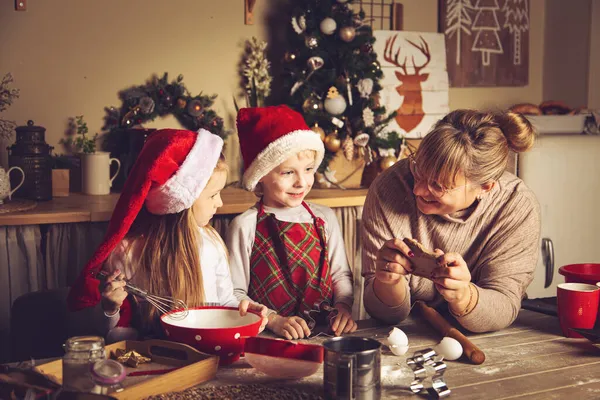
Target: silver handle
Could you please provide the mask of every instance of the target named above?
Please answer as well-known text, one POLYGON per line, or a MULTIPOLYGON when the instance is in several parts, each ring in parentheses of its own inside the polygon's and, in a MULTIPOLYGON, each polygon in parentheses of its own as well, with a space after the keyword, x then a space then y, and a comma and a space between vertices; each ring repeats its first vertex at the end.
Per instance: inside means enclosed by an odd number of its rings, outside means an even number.
POLYGON ((543 260, 545 267, 545 281, 544 288, 548 288, 552 284, 554 273, 554 249, 552 240, 548 238, 542 238, 542 254, 543 260))
POLYGON ((353 356, 341 354, 340 357, 339 364, 337 365, 336 380, 336 399, 350 400, 353 399, 353 356))

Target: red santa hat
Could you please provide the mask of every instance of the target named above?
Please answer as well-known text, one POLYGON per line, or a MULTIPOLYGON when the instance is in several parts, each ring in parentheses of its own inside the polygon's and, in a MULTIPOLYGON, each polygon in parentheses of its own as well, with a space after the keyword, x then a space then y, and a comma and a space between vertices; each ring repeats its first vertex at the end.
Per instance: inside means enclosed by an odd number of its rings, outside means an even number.
POLYGON ((92 273, 101 269, 101 265, 127 233, 144 204, 150 213, 160 215, 178 213, 192 206, 206 186, 218 162, 224 142, 220 137, 200 128, 198 132, 170 129, 157 130, 149 135, 128 177, 121 195, 114 209, 104 240, 87 264, 69 294, 68 301, 70 310, 75 311, 96 305, 100 300, 98 288, 99 281, 93 277, 92 273))
POLYGON ((315 165, 319 167, 324 155, 324 145, 319 135, 308 127, 301 114, 284 105, 278 106, 240 109, 237 118, 237 127, 242 155, 246 170, 243 175, 242 185, 249 191, 253 191, 260 179, 290 157, 304 150, 314 150, 316 154, 315 165))

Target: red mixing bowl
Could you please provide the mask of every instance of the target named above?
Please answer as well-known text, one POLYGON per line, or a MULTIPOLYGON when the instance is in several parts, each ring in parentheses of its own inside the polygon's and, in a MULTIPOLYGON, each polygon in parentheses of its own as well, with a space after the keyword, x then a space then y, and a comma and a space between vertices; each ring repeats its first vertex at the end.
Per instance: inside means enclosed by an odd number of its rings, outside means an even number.
POLYGON ((594 263, 585 263, 581 264, 571 264, 563 266, 559 268, 559 273, 565 277, 565 283, 583 283, 595 285, 598 282, 600 282, 600 264, 594 263))
POLYGON ((167 337, 170 340, 187 344, 204 353, 219 355, 220 359, 220 365, 227 365, 237 361, 244 350, 244 342, 243 338, 257 336, 261 323, 261 317, 258 313, 250 311, 244 316, 240 316, 238 309, 233 307, 211 306, 190 308, 189 313, 184 319, 178 320, 169 317, 169 313, 164 314, 161 318, 161 323, 167 337))

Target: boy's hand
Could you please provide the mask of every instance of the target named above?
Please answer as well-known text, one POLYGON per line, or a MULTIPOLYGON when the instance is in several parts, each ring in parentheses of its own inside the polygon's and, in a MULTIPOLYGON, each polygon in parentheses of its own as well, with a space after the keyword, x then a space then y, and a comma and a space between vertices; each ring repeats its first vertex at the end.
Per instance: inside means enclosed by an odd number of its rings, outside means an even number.
POLYGON ((111 275, 107 276, 106 280, 100 284, 100 288, 102 299, 101 303, 103 309, 106 314, 116 314, 126 298, 128 294, 124 289, 126 282, 123 275, 119 269, 116 269, 111 275))
POLYGON ((252 303, 248 300, 244 298, 239 304, 238 308, 241 316, 245 316, 247 313, 247 311, 252 311, 259 312, 262 319, 261 325, 259 329, 259 333, 264 330, 268 322, 267 315, 268 309, 266 306, 256 303, 252 303))
POLYGON ((351 310, 346 304, 342 303, 337 303, 334 307, 338 310, 338 314, 330 322, 331 328, 335 335, 336 336, 340 336, 344 333, 351 333, 357 330, 357 324, 352 318, 351 314, 351 310))
POLYGON ((276 314, 272 314, 269 318, 269 322, 267 326, 270 330, 279 336, 282 336, 289 340, 296 339, 301 339, 309 336, 311 332, 305 320, 298 316, 286 317, 280 316, 276 314))

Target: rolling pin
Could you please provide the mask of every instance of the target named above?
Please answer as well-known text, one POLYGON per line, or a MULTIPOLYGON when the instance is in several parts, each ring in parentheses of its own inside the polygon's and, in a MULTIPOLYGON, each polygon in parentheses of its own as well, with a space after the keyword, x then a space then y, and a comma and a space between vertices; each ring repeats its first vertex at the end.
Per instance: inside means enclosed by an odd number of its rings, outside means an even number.
POLYGON ((463 348, 463 352, 472 363, 478 365, 482 364, 485 360, 485 354, 457 329, 450 324, 447 320, 434 309, 428 306, 423 301, 416 301, 415 306, 428 323, 434 327, 441 335, 450 337, 458 341, 463 348))

